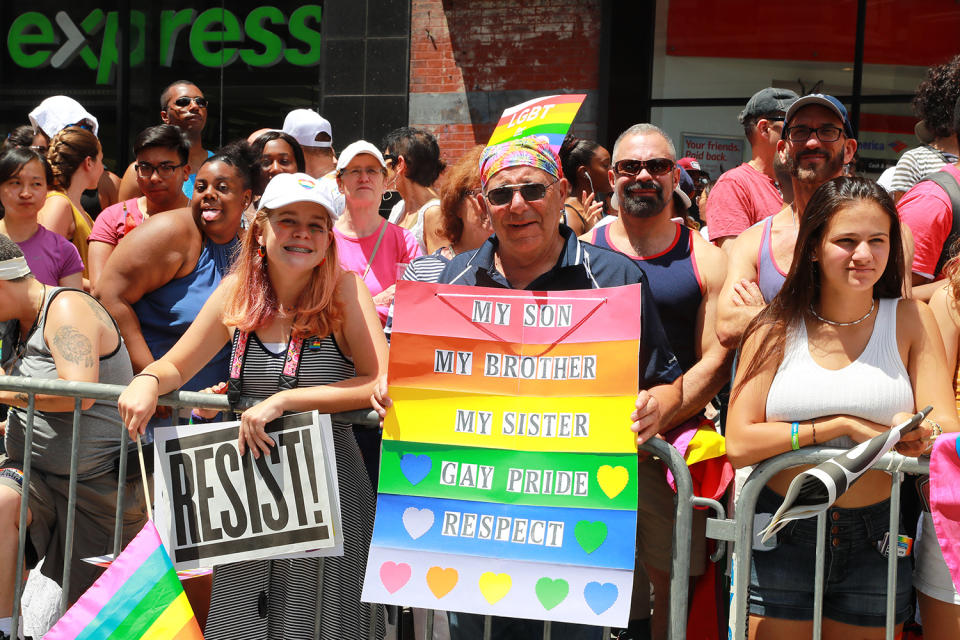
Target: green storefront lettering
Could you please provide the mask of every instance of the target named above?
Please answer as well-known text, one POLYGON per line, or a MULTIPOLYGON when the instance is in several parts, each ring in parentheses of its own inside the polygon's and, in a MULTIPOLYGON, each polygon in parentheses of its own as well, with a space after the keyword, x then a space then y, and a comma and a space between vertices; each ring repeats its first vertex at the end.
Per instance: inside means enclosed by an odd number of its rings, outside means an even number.
MULTIPOLYGON (((263 6, 252 9, 242 20, 229 9, 211 8, 198 13, 195 9, 160 10, 158 57, 161 66, 172 67, 178 46, 186 47, 195 62, 209 68, 228 67, 239 60, 248 67, 265 68, 282 63, 304 67, 317 65, 321 55, 321 5, 304 5, 293 11, 288 19, 282 10, 274 6, 263 6), (286 26, 291 46, 285 44, 282 29, 286 26)), ((7 50, 13 64, 24 69, 50 67, 63 70, 78 61, 96 73, 96 83, 102 85, 112 83, 120 59, 118 47, 120 12, 94 9, 77 24, 65 11, 59 11, 53 19, 37 11, 22 13, 13 20, 8 30, 7 50), (98 40, 100 51, 94 51, 98 40)), ((143 11, 132 10, 129 36, 131 68, 142 66, 146 59, 146 16, 143 11)))

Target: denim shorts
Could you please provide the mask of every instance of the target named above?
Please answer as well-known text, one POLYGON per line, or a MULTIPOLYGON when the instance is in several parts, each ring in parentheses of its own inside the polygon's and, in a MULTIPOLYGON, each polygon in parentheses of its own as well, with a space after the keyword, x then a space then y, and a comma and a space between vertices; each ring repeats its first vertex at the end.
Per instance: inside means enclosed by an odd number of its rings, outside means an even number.
MULTIPOLYGON (((889 528, 889 500, 865 507, 853 509, 832 508, 827 511, 823 609, 825 618, 852 625, 868 627, 884 627, 886 619, 887 558, 876 548, 889 528)), ((813 616, 817 517, 791 521, 778 532, 776 546, 768 550, 753 550, 749 594, 750 613, 759 616, 793 620, 811 620, 813 616)), ((894 618, 899 625, 911 614, 911 558, 899 558, 897 562, 897 589, 894 618)), ((758 500, 756 514, 775 513, 783 498, 765 487, 758 500)))

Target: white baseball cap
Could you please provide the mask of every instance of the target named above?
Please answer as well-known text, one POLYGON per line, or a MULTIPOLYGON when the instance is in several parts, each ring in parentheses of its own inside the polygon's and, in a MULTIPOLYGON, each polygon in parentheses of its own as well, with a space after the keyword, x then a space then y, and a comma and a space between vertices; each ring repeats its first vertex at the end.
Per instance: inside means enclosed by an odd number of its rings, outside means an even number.
POLYGON ((29 114, 29 119, 35 134, 41 131, 51 138, 64 128, 86 121, 92 126, 92 133, 96 136, 98 132, 98 120, 86 110, 75 100, 67 96, 58 95, 46 98, 33 110, 29 114))
POLYGON ((299 202, 311 202, 321 205, 327 210, 331 220, 335 221, 338 217, 334 206, 321 186, 318 180, 304 173, 282 173, 273 177, 266 187, 258 205, 258 212, 264 208, 275 209, 299 202))
POLYGON ((374 157, 385 170, 386 168, 386 163, 379 149, 371 143, 363 140, 359 140, 348 145, 341 153, 338 159, 337 166, 337 172, 342 171, 357 155, 364 154, 368 154, 374 157))
POLYGON ((308 109, 295 109, 287 114, 283 124, 282 131, 294 137, 302 147, 315 147, 328 148, 332 146, 332 130, 330 122, 315 111, 308 109), (316 139, 320 133, 325 133, 330 137, 330 141, 321 141, 316 139))

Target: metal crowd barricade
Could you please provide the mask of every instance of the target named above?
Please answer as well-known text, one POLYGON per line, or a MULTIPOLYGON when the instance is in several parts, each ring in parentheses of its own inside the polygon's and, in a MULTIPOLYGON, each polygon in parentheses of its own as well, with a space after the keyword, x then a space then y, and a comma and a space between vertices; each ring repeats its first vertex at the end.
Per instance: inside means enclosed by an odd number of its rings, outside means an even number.
MULTIPOLYGON (((60 614, 65 611, 68 603, 75 520, 81 403, 83 398, 116 402, 125 386, 0 375, 0 390, 26 393, 28 400, 24 441, 23 486, 29 488, 33 456, 25 454, 32 450, 35 395, 42 394, 75 398, 73 413, 71 463, 69 486, 60 614)), ((668 637, 672 640, 685 640, 692 525, 692 510, 695 505, 714 509, 720 518, 708 520, 708 536, 711 532, 710 523, 725 523, 723 507, 717 501, 694 497, 691 477, 684 460, 676 449, 660 439, 653 439, 640 448, 657 456, 673 473, 677 489, 675 502, 668 637)), ((179 391, 161 396, 157 404, 174 408, 199 408, 229 410, 228 400, 224 395, 179 391)), ((123 492, 126 484, 128 460, 128 435, 124 428, 119 434, 118 496, 113 541, 113 555, 119 554, 121 546, 123 492)), ((26 488, 20 507, 18 548, 13 607, 14 613, 19 611, 24 587, 26 526, 29 492, 26 488)), ((379 420, 373 411, 360 410, 336 414, 344 421, 355 425, 376 426, 379 420)), ((426 639, 433 639, 434 612, 428 610, 424 630, 426 639)), ((488 615, 484 623, 483 640, 491 639, 491 619, 488 615)), ((543 639, 551 639, 551 624, 548 620, 544 624, 543 639)), ((17 637, 19 617, 14 614, 11 637, 17 637)), ((375 615, 367 636, 375 637, 375 615)), ((241 407, 250 406, 255 400, 241 401, 241 407)), ((179 423, 175 411, 170 424, 179 423)), ((722 547, 712 559, 716 561, 722 553, 722 547)), ((608 637, 610 628, 604 628, 604 637, 608 637)))
MULTIPOLYGON (((821 463, 846 451, 821 447, 807 447, 802 450, 787 452, 763 462, 756 467, 744 484, 737 500, 734 519, 709 519, 707 525, 707 537, 732 542, 735 558, 732 564, 732 591, 731 612, 732 638, 746 638, 748 630, 748 589, 752 557, 754 517, 760 491, 774 475, 785 469, 800 465, 821 463)), ((890 451, 877 461, 872 468, 891 472, 890 516, 889 527, 891 541, 895 541, 899 533, 901 473, 929 474, 929 460, 925 458, 910 458, 890 451)), ((818 529, 814 593, 813 640, 821 639, 823 611, 825 542, 827 521, 825 513, 820 513, 817 522, 818 529)), ((887 560, 887 583, 885 636, 887 640, 894 640, 897 571, 896 542, 891 542, 887 560)))

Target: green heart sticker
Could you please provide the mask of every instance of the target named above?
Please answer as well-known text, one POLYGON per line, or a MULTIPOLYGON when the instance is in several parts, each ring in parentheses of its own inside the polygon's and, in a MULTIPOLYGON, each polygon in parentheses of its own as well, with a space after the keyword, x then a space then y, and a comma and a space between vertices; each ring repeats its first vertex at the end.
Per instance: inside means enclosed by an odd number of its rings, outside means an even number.
POLYGON ((579 544, 588 555, 601 546, 607 537, 607 527, 605 523, 601 521, 595 521, 593 522, 584 520, 578 522, 575 526, 575 536, 579 544))
POLYGON ((535 589, 538 599, 546 610, 550 610, 562 602, 567 596, 569 592, 569 585, 567 581, 562 579, 551 579, 547 577, 543 577, 536 582, 535 589))

